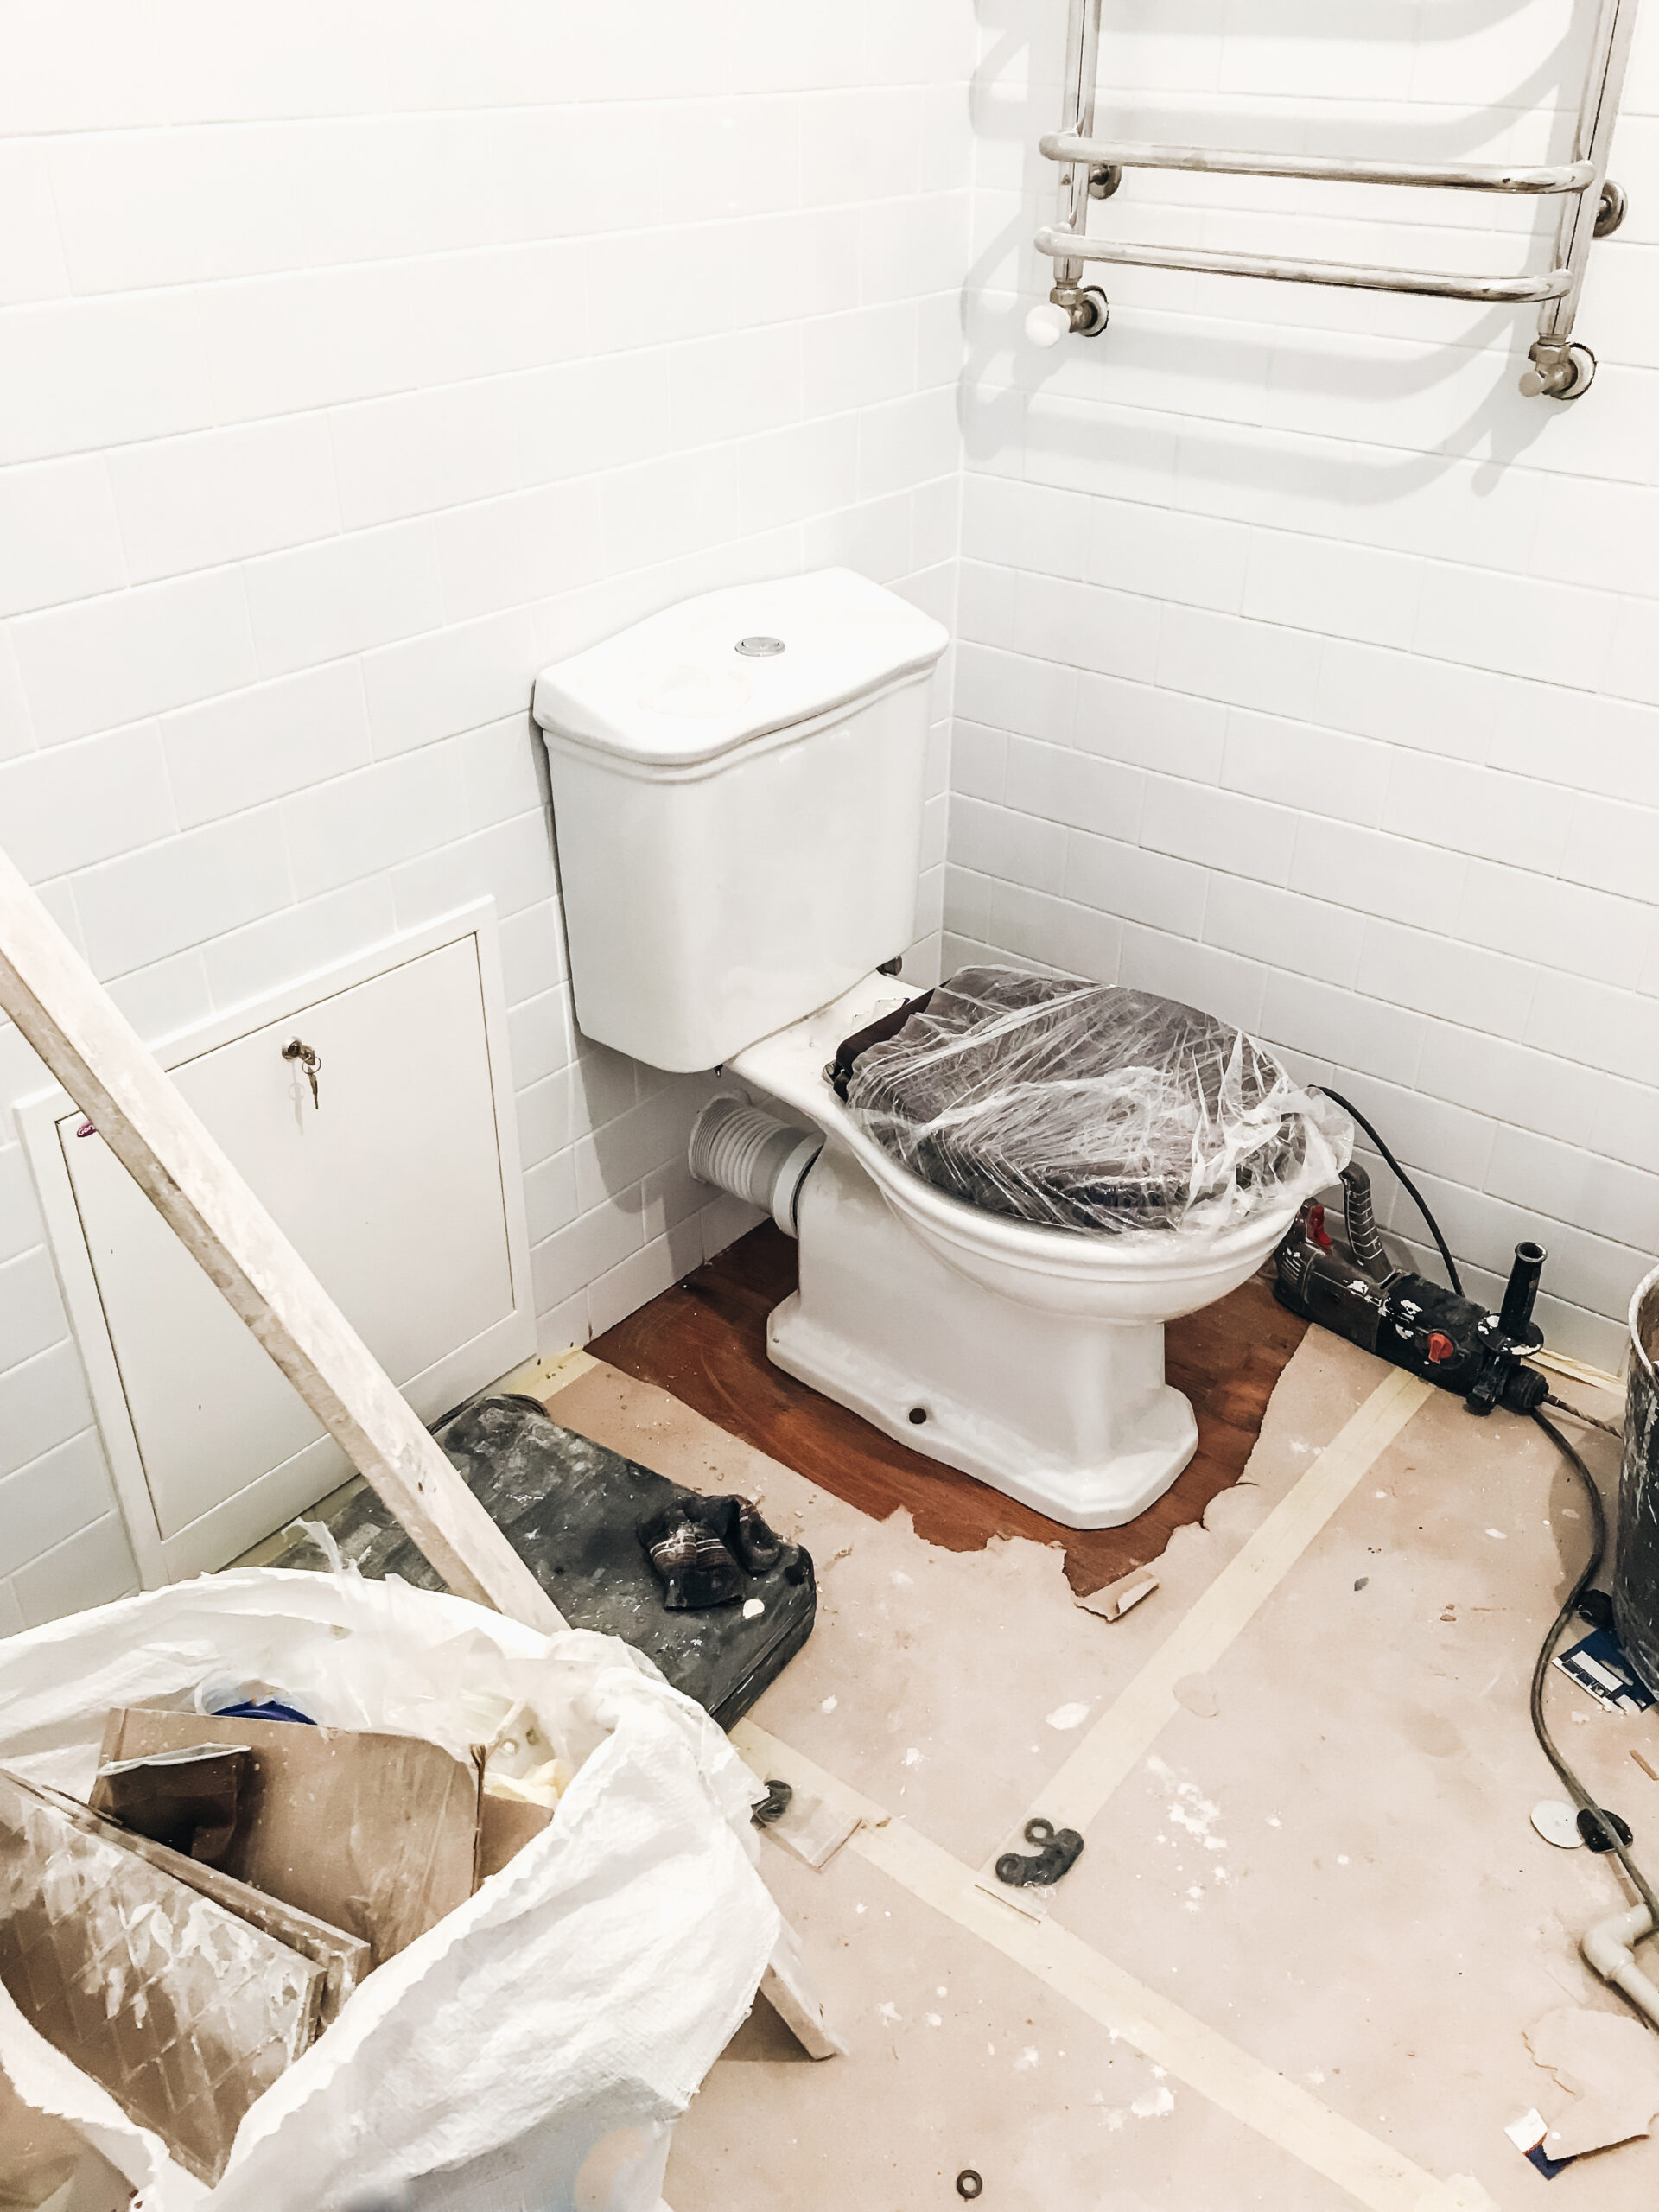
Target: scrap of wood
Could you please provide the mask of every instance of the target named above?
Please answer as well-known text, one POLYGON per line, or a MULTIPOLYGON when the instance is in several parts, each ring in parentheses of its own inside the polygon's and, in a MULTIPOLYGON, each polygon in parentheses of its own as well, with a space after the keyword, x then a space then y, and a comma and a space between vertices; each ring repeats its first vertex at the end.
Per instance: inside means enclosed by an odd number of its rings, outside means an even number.
POLYGON ((757 1993, 766 2000, 811 2060, 846 2055, 846 2045, 829 2024, 823 2001, 805 1968, 793 1929, 785 1922, 757 1993))
POLYGON ((796 1791, 784 1813, 766 1824, 765 1833, 814 1869, 821 1869, 849 1840, 861 1824, 858 1815, 848 1815, 810 1793, 796 1791))
POLYGON ((1659 1781, 1659 1774, 1639 1751, 1631 1748, 1630 1755, 1634 1761, 1650 1779, 1659 1781))
POLYGON ((452 1590, 544 1632, 566 1625, 550 1599, 221 1148, 140 1039, 10 859, 0 850, 0 1005, 171 1228, 452 1590))

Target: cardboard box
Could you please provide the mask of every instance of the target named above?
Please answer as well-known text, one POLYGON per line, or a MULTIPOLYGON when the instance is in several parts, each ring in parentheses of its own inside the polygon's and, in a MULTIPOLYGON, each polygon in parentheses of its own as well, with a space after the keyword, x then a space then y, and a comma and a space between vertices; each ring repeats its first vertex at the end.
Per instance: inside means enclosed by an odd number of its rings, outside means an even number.
POLYGON ((368 1944, 372 1966, 382 1964, 467 1898, 474 1891, 480 1815, 480 1783, 476 1770, 423 1738, 285 1723, 129 1708, 111 1713, 104 1735, 99 1765, 206 1741, 246 1745, 252 1754, 234 1837, 218 1863, 224 1872, 368 1944))

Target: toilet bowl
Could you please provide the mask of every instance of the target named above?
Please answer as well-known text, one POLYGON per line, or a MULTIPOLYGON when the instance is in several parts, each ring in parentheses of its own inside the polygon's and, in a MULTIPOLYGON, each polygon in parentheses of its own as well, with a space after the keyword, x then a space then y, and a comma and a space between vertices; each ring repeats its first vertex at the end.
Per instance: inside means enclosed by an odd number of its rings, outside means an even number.
POLYGON ((662 612, 541 673, 533 708, 546 740, 577 1020, 585 1035, 667 1071, 722 1068, 746 1096, 707 1109, 692 1142, 693 1172, 759 1205, 800 1243, 799 1289, 771 1315, 767 1347, 773 1362, 906 1443, 1076 1529, 1116 1526, 1141 1513, 1180 1473, 1198 1444, 1192 1408, 1164 1379, 1163 1325, 1222 1297, 1252 1274, 1287 1230, 1308 1188, 1257 1187, 1234 1210, 1244 1179, 1225 1174, 1220 1226, 1118 1233, 1039 1225, 949 1195, 887 1152, 824 1077, 840 1045, 912 995, 891 972, 914 937, 931 676, 948 633, 917 607, 849 570, 830 571, 711 593, 662 612))
POLYGON ((1135 1517, 1168 1488, 1193 1456, 1198 1433, 1189 1402, 1164 1379, 1164 1324, 1221 1299, 1252 1275, 1286 1232, 1300 1201, 1295 1197, 1211 1238, 1112 1236, 1033 1226, 961 1202, 912 1173, 869 1135, 825 1079, 839 1044, 914 994, 875 973, 808 1017, 737 1052, 726 1068, 759 1099, 822 1132, 824 1144, 792 1192, 793 1227, 800 1245, 799 1288, 769 1317, 767 1350, 773 1362, 916 1450, 981 1478, 1066 1527, 1112 1528, 1135 1517))

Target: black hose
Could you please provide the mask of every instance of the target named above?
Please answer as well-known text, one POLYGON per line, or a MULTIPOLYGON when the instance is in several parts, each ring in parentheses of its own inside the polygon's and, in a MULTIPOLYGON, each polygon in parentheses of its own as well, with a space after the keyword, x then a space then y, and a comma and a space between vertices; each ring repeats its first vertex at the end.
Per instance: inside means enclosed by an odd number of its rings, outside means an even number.
POLYGON ((1542 1694, 1557 1644, 1603 1563, 1606 1543, 1606 1516, 1599 1488, 1579 1452, 1541 1409, 1534 1409, 1533 1417, 1577 1471, 1586 1493, 1592 1526, 1592 1548, 1588 1560, 1575 1580, 1540 1649, 1531 1682, 1530 1711, 1533 1727, 1542 1751, 1577 1809, 1592 1814, 1609 1852, 1617 1859, 1650 1916, 1653 1928, 1659 1930, 1659 1899, 1625 1847, 1555 1745, 1544 1718, 1542 1694))
POLYGON ((1443 1235, 1426 1200, 1371 1123, 1350 1101, 1325 1084, 1310 1086, 1346 1111, 1370 1137, 1380 1154, 1410 1197, 1431 1233, 1441 1256, 1451 1287, 1457 1296, 1464 1295, 1459 1274, 1443 1235))

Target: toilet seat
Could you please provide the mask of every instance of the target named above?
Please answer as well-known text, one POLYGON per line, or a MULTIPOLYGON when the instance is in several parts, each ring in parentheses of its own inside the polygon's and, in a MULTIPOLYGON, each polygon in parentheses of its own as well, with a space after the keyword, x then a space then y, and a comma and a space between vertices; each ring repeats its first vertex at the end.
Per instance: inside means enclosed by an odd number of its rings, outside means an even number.
POLYGON ((837 1056, 836 1089, 870 1135, 900 1164, 969 1206, 1048 1229, 1111 1235, 1198 1233, 1231 1223, 1301 1167, 1306 1131, 1287 1107, 1287 1076, 1273 1057, 1220 1017, 1144 988, 969 962, 932 993, 849 1040, 837 1056))
POLYGON ((1172 1307, 1170 1294, 1198 1275, 1206 1285, 1216 1273, 1251 1272, 1282 1237, 1296 1210, 1295 1202, 1268 1210, 1208 1239, 1201 1263, 1179 1237, 1116 1236, 1093 1230, 1046 1228, 971 1205, 938 1189, 899 1162, 871 1136, 824 1079, 841 1040, 922 992, 876 973, 804 1020, 745 1049, 728 1065, 731 1072, 818 1126, 851 1153, 893 1210, 946 1264, 988 1288, 1052 1312, 1098 1313, 1117 1319, 1168 1318, 1210 1301, 1213 1290, 1172 1307))

